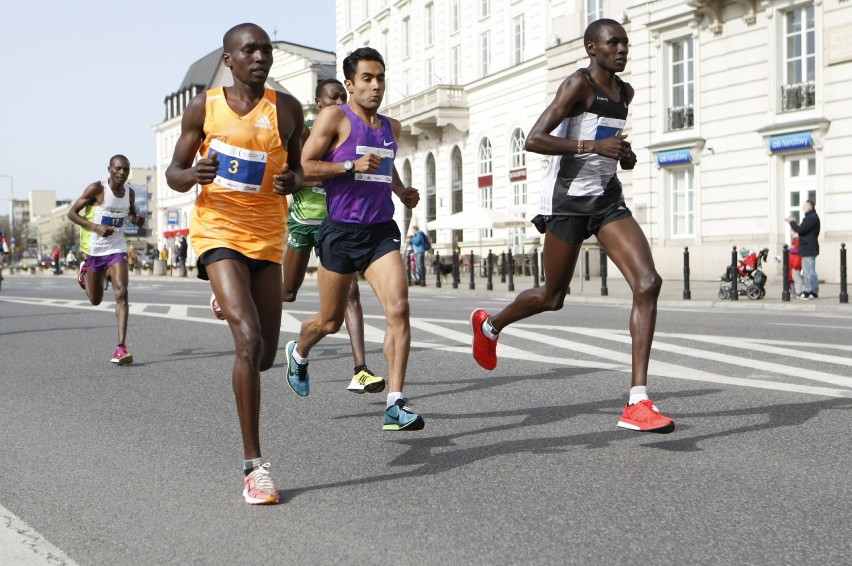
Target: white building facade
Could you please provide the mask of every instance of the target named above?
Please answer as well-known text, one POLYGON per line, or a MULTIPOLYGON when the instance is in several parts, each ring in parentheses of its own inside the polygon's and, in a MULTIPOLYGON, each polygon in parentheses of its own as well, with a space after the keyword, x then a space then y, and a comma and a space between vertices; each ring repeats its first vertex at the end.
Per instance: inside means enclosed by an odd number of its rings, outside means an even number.
MULTIPOLYGON (((229 86, 233 84, 231 73, 221 62, 222 48, 220 47, 194 63, 189 69, 179 89, 165 98, 165 120, 154 127, 157 149, 157 186, 156 207, 149 212, 156 216, 158 249, 173 249, 176 238, 189 235, 190 212, 200 191, 199 185, 185 193, 179 193, 169 188, 165 179, 165 172, 170 163, 180 131, 182 115, 192 97, 197 93, 220 86, 229 86)), ((273 41, 273 64, 266 85, 282 92, 288 92, 302 102, 306 119, 315 117, 318 111, 314 101, 317 81, 334 77, 335 53, 281 41, 273 41)), ((194 265, 196 260, 191 245, 187 262, 194 265)))
MULTIPOLYGON (((337 51, 341 57, 364 44, 378 49, 387 60, 387 91, 382 112, 400 120, 403 127, 397 166, 404 181, 422 192, 414 220, 420 224, 462 210, 464 206, 481 206, 531 218, 536 213, 544 158, 522 150, 524 137, 567 75, 588 62, 581 38, 587 23, 603 16, 623 22, 632 44, 624 77, 636 90, 626 131, 640 160, 633 172, 619 172, 629 206, 648 237, 661 274, 668 279, 682 278, 684 247, 689 249, 692 278, 715 279, 730 261, 732 246, 767 247, 774 257, 791 238, 785 216, 799 216, 805 199, 814 200, 822 222, 817 270, 822 280, 839 281, 839 246, 852 236, 852 161, 848 156, 852 108, 848 94, 852 85, 852 3, 848 0, 685 0, 625 1, 609 0, 337 0, 337 51)), ((539 246, 539 235, 531 225, 521 233, 471 230, 432 234, 440 251, 459 241, 464 250, 481 240, 498 252, 509 244, 517 251, 539 246)), ((780 276, 780 266, 767 265, 767 274, 780 276)), ((398 207, 399 222, 407 227, 406 213, 398 207)))

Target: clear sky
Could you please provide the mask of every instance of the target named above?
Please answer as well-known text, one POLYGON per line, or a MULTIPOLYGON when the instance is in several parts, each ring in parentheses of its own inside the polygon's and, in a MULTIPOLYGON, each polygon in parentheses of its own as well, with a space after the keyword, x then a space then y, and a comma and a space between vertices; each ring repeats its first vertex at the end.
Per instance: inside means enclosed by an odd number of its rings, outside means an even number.
MULTIPOLYGON (((190 65, 221 45, 222 36, 233 24, 255 22, 277 39, 331 51, 335 50, 335 0, 312 0, 308 2, 244 2, 173 0, 85 0, 77 2, 11 0, 4 2, 0 22, 0 43, 4 61, 0 83, 0 175, 12 175, 16 199, 25 199, 31 190, 55 190, 58 199, 76 199, 90 182, 105 179, 109 156, 123 152, 135 167, 155 166, 155 137, 151 127, 164 120, 164 98, 178 89, 190 65)), ((0 216, 8 210, 10 179, 0 178, 0 216)))

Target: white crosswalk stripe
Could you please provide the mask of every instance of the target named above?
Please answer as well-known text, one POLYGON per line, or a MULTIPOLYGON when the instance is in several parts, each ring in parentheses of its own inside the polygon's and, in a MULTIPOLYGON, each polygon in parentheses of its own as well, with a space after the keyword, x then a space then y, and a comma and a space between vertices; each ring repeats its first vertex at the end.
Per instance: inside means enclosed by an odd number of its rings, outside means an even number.
MULTIPOLYGON (((852 347, 845 345, 797 343, 795 351, 782 341, 758 338, 732 340, 729 336, 656 332, 648 375, 678 379, 835 397, 852 398, 852 379, 847 368, 852 367, 852 347), (705 360, 732 367, 729 374, 700 370, 688 360, 705 360), (838 371, 808 367, 808 359, 819 359, 822 368, 836 366, 838 371), (755 354, 759 353, 773 360, 759 359, 755 354), (808 382, 816 382, 832 386, 815 385, 808 382)), ((503 330, 497 353, 503 365, 511 360, 622 372, 631 372, 630 337, 628 331, 519 323, 503 330)), ((471 338, 467 320, 448 320, 411 317, 412 347, 471 356, 471 338)), ((145 316, 211 324, 228 324, 214 318, 206 305, 202 306, 153 303, 132 303, 130 309, 133 316, 145 316)), ((105 302, 95 308, 86 301, 13 297, 0 297, 0 301, 114 313, 114 303, 105 302)), ((315 313, 310 311, 284 308, 280 329, 288 336, 297 336, 302 320, 315 313)), ((364 340, 369 343, 382 343, 384 339, 384 317, 380 315, 365 315, 364 340)), ((345 328, 328 338, 349 340, 345 328)))

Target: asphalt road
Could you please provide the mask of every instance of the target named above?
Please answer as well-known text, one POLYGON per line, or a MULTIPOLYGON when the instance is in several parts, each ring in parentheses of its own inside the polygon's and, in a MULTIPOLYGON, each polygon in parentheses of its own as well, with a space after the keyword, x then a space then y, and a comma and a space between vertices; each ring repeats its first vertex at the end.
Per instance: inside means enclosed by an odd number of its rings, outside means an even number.
MULTIPOLYGON (((6 277, 0 296, 0 564, 605 564, 649 562, 663 564, 852 564, 852 462, 849 437, 852 402, 852 319, 848 309, 814 312, 664 306, 659 314, 649 388, 657 405, 678 422, 671 435, 636 433, 615 428, 629 386, 629 308, 622 302, 567 302, 564 311, 539 315, 504 331, 498 350, 500 361, 493 373, 479 369, 469 354, 468 316, 474 305, 497 311, 508 299, 428 288, 411 290, 413 346, 406 392, 413 407, 427 419, 422 432, 382 432, 383 394, 358 396, 345 391, 353 367, 345 332, 325 339, 311 354, 312 395, 298 399, 283 381, 283 354, 263 377, 262 444, 285 500, 281 506, 257 508, 242 501, 241 449, 230 379, 233 348, 227 324, 213 320, 207 307, 209 287, 199 281, 144 277, 132 280, 129 343, 136 363, 122 368, 108 363, 116 342, 112 302, 93 308, 70 277, 6 277)), ((369 364, 379 374, 386 369, 380 350, 384 323, 376 300, 364 286, 369 364)), ((295 335, 299 321, 317 309, 317 294, 310 282, 286 312, 280 346, 295 335)))

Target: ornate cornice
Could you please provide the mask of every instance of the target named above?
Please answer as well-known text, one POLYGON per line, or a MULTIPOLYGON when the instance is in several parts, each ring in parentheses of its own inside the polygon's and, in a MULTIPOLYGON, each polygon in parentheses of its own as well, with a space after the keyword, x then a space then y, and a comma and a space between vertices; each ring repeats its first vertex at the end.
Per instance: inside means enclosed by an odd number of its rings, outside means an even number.
MULTIPOLYGON (((695 9, 699 18, 707 17, 708 21, 708 29, 716 35, 722 34, 723 24, 722 15, 724 0, 685 0, 686 5, 695 9)), ((737 2, 743 10, 743 19, 747 25, 754 25, 756 21, 757 6, 759 0, 737 0, 737 2)), ((767 0, 763 0, 764 5, 767 0)))

